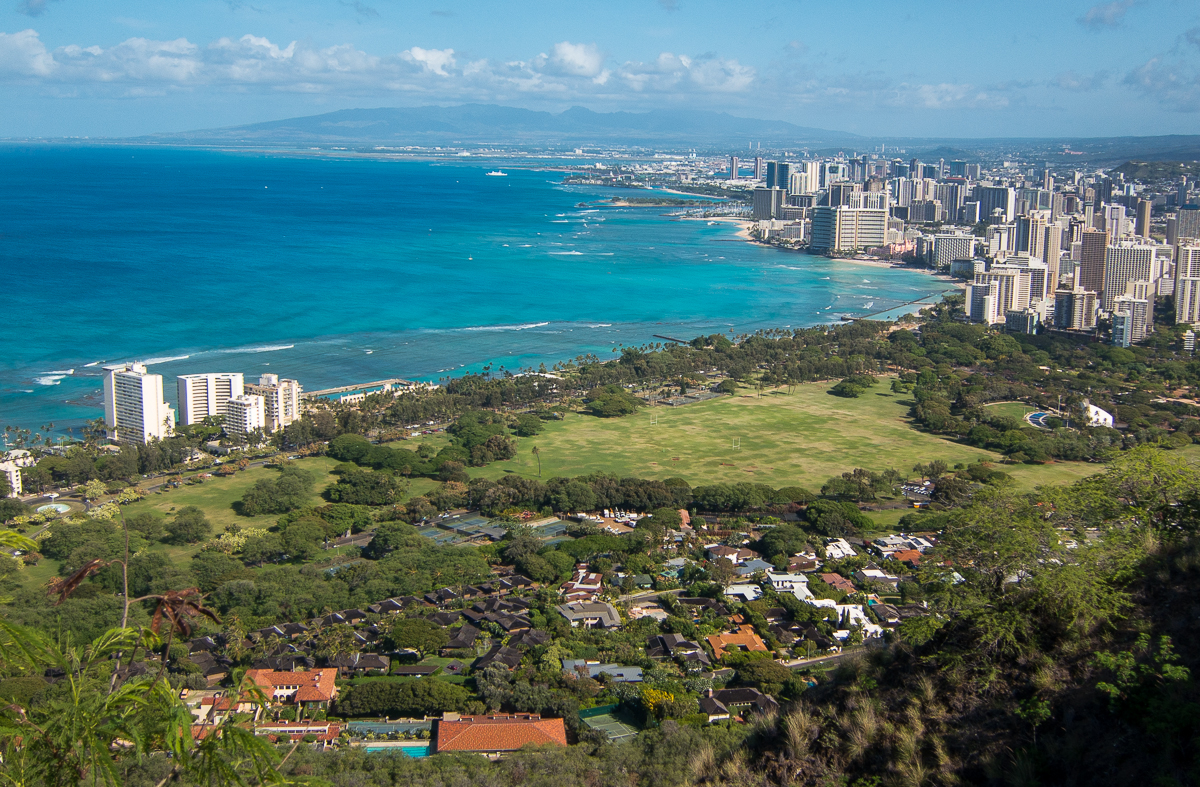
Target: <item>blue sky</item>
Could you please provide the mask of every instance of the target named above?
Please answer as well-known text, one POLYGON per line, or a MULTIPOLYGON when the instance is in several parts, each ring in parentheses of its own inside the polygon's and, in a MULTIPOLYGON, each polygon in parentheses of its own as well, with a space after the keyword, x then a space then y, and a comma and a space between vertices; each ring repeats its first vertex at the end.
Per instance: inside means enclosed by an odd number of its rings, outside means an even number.
POLYGON ((402 2, 398 0, 134 0, 0 0, 0 136, 113 136, 215 127, 358 107, 484 102, 558 111, 577 104, 601 111, 679 107, 711 109, 863 134, 931 136, 1095 136, 1200 132, 1200 1, 1152 0, 1004 2, 907 0, 712 2, 697 0, 608 0, 604 2, 402 2))

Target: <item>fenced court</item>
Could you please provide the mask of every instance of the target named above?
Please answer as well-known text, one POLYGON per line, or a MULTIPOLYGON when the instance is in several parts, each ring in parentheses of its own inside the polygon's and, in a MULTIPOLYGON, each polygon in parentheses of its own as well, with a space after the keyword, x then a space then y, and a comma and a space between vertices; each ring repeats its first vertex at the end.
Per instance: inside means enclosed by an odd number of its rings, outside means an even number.
POLYGON ((635 736, 639 730, 619 718, 616 714, 617 705, 609 705, 580 711, 581 721, 586 725, 604 733, 613 741, 635 736))

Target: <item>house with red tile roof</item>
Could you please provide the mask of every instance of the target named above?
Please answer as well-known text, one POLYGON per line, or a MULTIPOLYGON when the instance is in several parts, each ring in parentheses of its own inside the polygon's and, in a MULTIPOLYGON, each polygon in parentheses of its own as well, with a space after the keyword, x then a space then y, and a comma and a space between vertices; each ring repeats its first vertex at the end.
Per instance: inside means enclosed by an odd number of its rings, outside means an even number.
POLYGON ((518 750, 527 745, 567 745, 565 726, 562 718, 544 719, 539 714, 513 714, 482 716, 463 716, 453 713, 446 713, 441 720, 435 721, 432 752, 436 753, 460 751, 479 753, 494 756, 518 750))
POLYGON ((714 658, 720 660, 726 652, 748 651, 755 651, 764 652, 769 650, 764 642, 755 632, 752 626, 743 624, 738 627, 738 632, 708 636, 707 640, 713 651, 714 658))
POLYGON ((839 574, 833 573, 822 573, 821 580, 837 590, 848 593, 856 593, 857 589, 852 582, 839 574))
POLYGON ((272 702, 280 704, 295 704, 305 707, 326 707, 339 693, 336 685, 337 669, 326 668, 291 672, 262 669, 252 669, 247 671, 246 676, 252 680, 272 702))
POLYGON ((342 730, 342 726, 337 722, 307 720, 294 722, 275 722, 263 724, 258 724, 255 728, 255 733, 269 738, 274 742, 293 741, 303 741, 308 734, 313 736, 312 742, 314 747, 320 749, 328 748, 332 743, 337 741, 342 730))
POLYGON ((920 564, 922 557, 922 553, 914 549, 908 549, 906 550, 899 550, 891 553, 890 557, 902 563, 908 564, 915 567, 920 564))

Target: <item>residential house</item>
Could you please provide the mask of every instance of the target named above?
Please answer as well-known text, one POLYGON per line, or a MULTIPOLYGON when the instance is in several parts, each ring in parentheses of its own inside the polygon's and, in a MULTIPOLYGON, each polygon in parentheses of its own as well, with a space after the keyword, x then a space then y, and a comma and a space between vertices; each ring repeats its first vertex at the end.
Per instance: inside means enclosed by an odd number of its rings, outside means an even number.
POLYGON ((762 597, 762 589, 758 584, 752 583, 740 582, 729 586, 724 589, 724 593, 726 597, 740 597, 746 601, 752 601, 762 597))
POLYGON ((611 603, 574 603, 556 606, 556 610, 569 621, 572 627, 599 628, 619 628, 622 623, 619 613, 611 603))
POLYGON ((299 672, 289 672, 261 669, 249 669, 246 674, 267 696, 273 703, 294 704, 307 708, 327 708, 332 700, 336 698, 338 691, 336 684, 337 669, 318 669, 299 672))
POLYGON ((849 542, 843 538, 837 538, 828 540, 825 546, 826 556, 828 560, 839 560, 857 556, 857 554, 849 542))
POLYGON ((735 571, 739 576, 746 577, 757 573, 770 571, 774 569, 773 564, 756 557, 747 559, 735 566, 735 571))
POLYGON ((741 716, 748 712, 767 713, 778 709, 778 703, 771 697, 754 688, 710 689, 700 698, 701 711, 707 714, 710 721, 729 718, 734 712, 741 716))
POLYGON ((391 663, 387 656, 371 653, 343 653, 328 659, 328 666, 337 669, 340 677, 345 678, 370 674, 387 674, 391 663))
POLYGON ((547 632, 535 629, 530 629, 519 632, 508 639, 508 647, 519 648, 517 647, 528 648, 548 644, 552 638, 547 632))
POLYGON ((432 749, 433 753, 456 752, 475 752, 495 757, 518 750, 525 746, 557 745, 566 747, 567 743, 565 726, 562 719, 544 719, 536 714, 520 714, 485 716, 460 716, 456 714, 448 713, 434 723, 432 749))
POLYGON ((577 601, 588 601, 593 600, 602 592, 603 580, 602 574, 590 571, 587 564, 578 564, 572 578, 561 586, 560 591, 568 602, 577 601))
POLYGON ((582 659, 564 659, 562 662, 564 675, 575 677, 587 677, 595 679, 602 674, 607 675, 611 681, 628 683, 641 682, 643 678, 641 668, 634 666, 624 666, 616 664, 603 664, 598 661, 590 661, 582 659))
POLYGON ((893 588, 897 587, 899 583, 899 577, 890 574, 873 564, 869 564, 865 567, 853 573, 855 579, 862 583, 875 583, 887 585, 893 588))
POLYGON ((857 589, 852 582, 839 574, 833 573, 824 573, 820 575, 822 581, 835 589, 849 594, 856 593, 857 589))
POLYGON ((743 624, 739 626, 736 632, 713 635, 706 637, 707 641, 711 648, 715 659, 719 660, 728 652, 742 651, 751 652, 765 652, 769 650, 764 642, 755 632, 752 626, 743 624))
POLYGON ((511 670, 518 666, 523 656, 521 651, 507 646, 496 644, 486 654, 478 659, 473 668, 477 673, 493 663, 500 664, 511 670))
POLYGON ((429 616, 428 620, 442 627, 448 627, 459 621, 462 617, 462 611, 441 611, 429 616))
POLYGON ((481 633, 481 630, 469 623, 465 623, 459 629, 451 631, 451 638, 442 649, 443 655, 446 651, 473 648, 476 640, 481 633))
POLYGON ((661 659, 670 658, 694 669, 706 669, 711 666, 711 662, 700 644, 688 640, 679 633, 652 635, 647 642, 646 649, 646 656, 652 659, 661 659))
POLYGON ((910 566, 915 567, 919 565, 923 556, 920 551, 913 549, 897 550, 891 553, 890 557, 900 562, 910 566))
POLYGON ((692 609, 692 613, 694 617, 698 617, 704 610, 711 610, 715 615, 722 616, 726 616, 730 613, 727 607, 714 599, 706 597, 689 597, 681 596, 676 599, 679 603, 692 609))
POLYGON ((760 557, 757 552, 744 548, 739 548, 720 545, 710 545, 706 547, 706 554, 710 560, 714 560, 718 558, 724 558, 730 560, 735 566, 740 565, 747 560, 755 559, 760 557))
POLYGON ((339 739, 343 726, 338 722, 305 720, 296 722, 276 722, 262 723, 255 726, 254 730, 255 734, 266 736, 274 742, 289 741, 302 741, 309 735, 314 736, 313 747, 322 750, 328 748, 339 739))
POLYGON ((808 577, 801 573, 776 573, 772 571, 767 573, 767 579, 771 582, 772 586, 777 593, 790 593, 800 600, 804 600, 814 597, 808 586, 808 577))
POLYGON ((398 664, 392 667, 390 674, 394 676, 420 678, 428 677, 433 675, 441 668, 437 665, 421 664, 398 664))

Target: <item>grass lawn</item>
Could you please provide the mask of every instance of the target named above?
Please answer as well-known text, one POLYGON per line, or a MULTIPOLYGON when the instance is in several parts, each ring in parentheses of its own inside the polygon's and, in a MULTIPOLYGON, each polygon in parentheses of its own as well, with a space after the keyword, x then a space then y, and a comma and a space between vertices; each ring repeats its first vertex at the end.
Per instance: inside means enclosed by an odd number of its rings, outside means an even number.
MULTIPOLYGON (((272 527, 278 519, 278 515, 247 517, 238 515, 233 508, 233 503, 241 499, 245 491, 261 479, 273 479, 279 474, 276 470, 269 468, 252 468, 227 478, 215 477, 201 484, 168 489, 160 494, 151 494, 144 500, 131 504, 124 509, 128 516, 152 510, 167 516, 186 506, 193 505, 202 508, 214 526, 214 535, 224 531, 227 526, 235 523, 245 527, 272 527)), ((327 503, 319 494, 335 480, 330 472, 337 462, 324 456, 299 459, 296 464, 317 477, 310 503, 316 507, 327 503)))
POLYGON ((518 457, 471 472, 492 479, 509 472, 536 478, 538 461, 530 453, 535 445, 540 451, 543 478, 578 475, 598 471, 651 478, 683 477, 694 485, 722 482, 754 481, 775 486, 798 485, 817 490, 831 476, 859 467, 877 471, 893 468, 907 474, 915 463, 942 459, 952 464, 999 457, 993 453, 959 444, 913 429, 906 414, 912 400, 887 390, 885 381, 857 400, 829 395, 829 383, 799 384, 791 395, 783 387, 759 396, 750 394, 685 405, 678 408, 654 407, 623 418, 606 419, 572 413, 563 421, 547 421, 544 433, 532 438, 518 438, 518 457), (740 451, 731 448, 734 439, 740 440, 740 451))
POLYGON ((985 407, 992 415, 1005 416, 1020 420, 1024 418, 1025 414, 1032 412, 1036 412, 1038 408, 1032 406, 1021 402, 1005 402, 1001 403, 986 405, 985 407))

